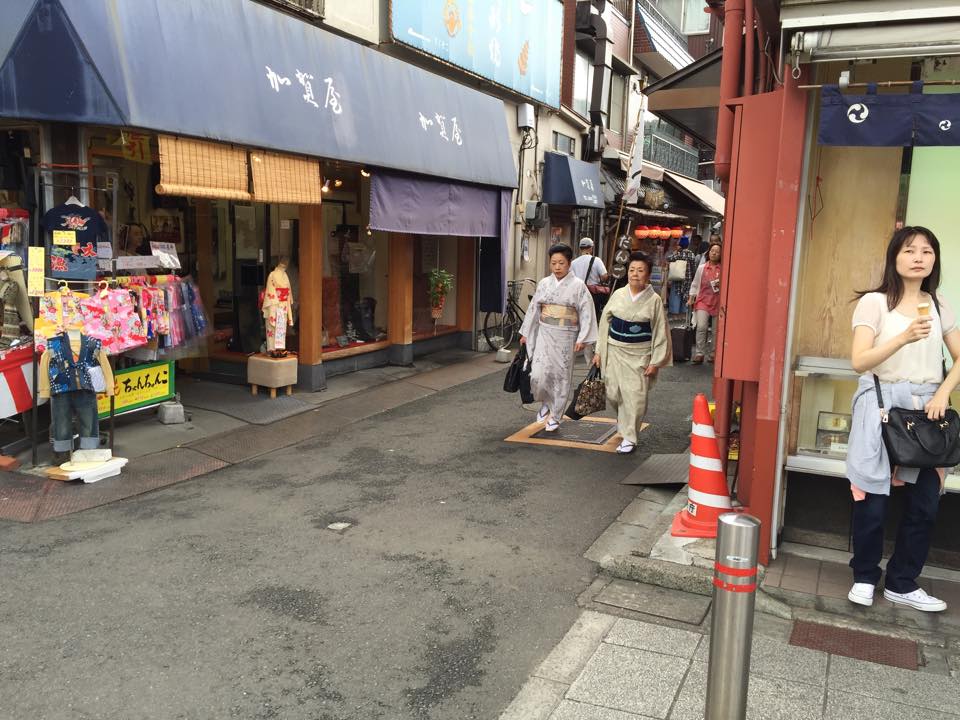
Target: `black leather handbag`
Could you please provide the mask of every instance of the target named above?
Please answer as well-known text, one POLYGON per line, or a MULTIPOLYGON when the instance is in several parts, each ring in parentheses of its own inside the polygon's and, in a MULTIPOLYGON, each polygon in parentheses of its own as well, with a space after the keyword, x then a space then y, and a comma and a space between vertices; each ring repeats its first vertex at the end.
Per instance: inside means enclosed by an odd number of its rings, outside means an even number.
POLYGON ((510 393, 520 392, 521 397, 521 403, 526 404, 534 401, 530 384, 530 365, 526 345, 521 345, 506 373, 503 385, 504 391, 510 393))
POLYGON ((939 420, 928 420, 925 411, 900 408, 885 409, 878 376, 873 375, 881 416, 881 433, 892 465, 904 467, 914 467, 923 469, 952 467, 960 464, 960 415, 952 408, 947 409, 943 418, 939 420))

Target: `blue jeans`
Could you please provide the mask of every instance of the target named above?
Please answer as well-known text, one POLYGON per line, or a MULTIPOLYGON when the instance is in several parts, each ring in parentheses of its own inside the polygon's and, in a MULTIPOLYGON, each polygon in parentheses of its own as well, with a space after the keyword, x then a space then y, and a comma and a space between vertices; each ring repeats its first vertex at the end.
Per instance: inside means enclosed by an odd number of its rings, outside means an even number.
POLYGON ((53 451, 58 452, 68 452, 73 450, 73 418, 77 418, 77 427, 80 436, 79 445, 80 449, 95 449, 99 447, 99 425, 96 396, 94 392, 81 390, 53 395, 51 399, 51 418, 53 441, 53 451))
MULTIPOLYGON (((916 580, 923 568, 930 546, 930 536, 935 523, 940 496, 940 478, 935 470, 920 470, 916 484, 906 484, 902 489, 905 494, 905 507, 899 526, 894 552, 887 564, 884 588, 897 593, 910 593, 918 588, 916 580)), ((854 581, 876 585, 881 577, 880 562, 883 550, 883 533, 889 499, 887 495, 867 493, 865 500, 853 502, 853 557, 849 563, 854 573, 854 581)))
POLYGON ((683 284, 679 282, 671 282, 669 287, 668 302, 668 312, 671 314, 685 314, 687 311, 687 296, 682 292, 683 288, 683 284))

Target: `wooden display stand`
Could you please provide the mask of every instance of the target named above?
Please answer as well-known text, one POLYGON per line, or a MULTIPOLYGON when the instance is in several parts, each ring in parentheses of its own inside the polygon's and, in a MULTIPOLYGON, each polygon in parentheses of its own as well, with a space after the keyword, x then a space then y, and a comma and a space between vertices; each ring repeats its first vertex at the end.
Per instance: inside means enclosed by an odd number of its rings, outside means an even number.
POLYGON ((293 393, 293 387, 297 382, 298 360, 294 354, 284 358, 273 358, 265 354, 256 354, 248 357, 247 366, 247 378, 253 395, 257 395, 259 387, 265 387, 270 389, 270 398, 276 398, 278 388, 285 388, 287 396, 293 393))

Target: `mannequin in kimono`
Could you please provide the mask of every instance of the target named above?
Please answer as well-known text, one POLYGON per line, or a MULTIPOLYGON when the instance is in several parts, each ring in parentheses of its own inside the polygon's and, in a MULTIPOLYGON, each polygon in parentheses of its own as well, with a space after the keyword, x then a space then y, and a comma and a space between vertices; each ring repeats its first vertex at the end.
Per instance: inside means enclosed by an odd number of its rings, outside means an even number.
POLYGON ((273 357, 282 357, 286 355, 286 328, 293 325, 293 306, 291 285, 286 271, 289 261, 288 257, 281 257, 276 267, 269 275, 267 279, 262 307, 262 311, 266 327, 266 344, 267 352, 273 357))

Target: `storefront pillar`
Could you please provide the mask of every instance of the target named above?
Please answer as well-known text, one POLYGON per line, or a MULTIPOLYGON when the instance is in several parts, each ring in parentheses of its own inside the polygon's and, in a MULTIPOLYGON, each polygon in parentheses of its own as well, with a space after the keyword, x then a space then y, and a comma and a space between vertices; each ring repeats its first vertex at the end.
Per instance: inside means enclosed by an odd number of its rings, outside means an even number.
POLYGON ((475 341, 476 311, 475 290, 477 241, 472 238, 458 238, 457 271, 457 312, 456 319, 459 336, 458 345, 464 349, 473 349, 475 341))
POLYGON ((388 284, 389 309, 388 322, 388 339, 391 344, 388 350, 389 363, 397 365, 410 365, 413 361, 413 282, 414 248, 413 237, 408 234, 391 233, 389 237, 388 284))
POLYGON ((320 205, 300 205, 299 210, 299 257, 300 291, 298 327, 299 345, 298 387, 312 392, 325 388, 325 376, 322 363, 322 334, 323 330, 322 309, 323 273, 323 225, 320 205))

